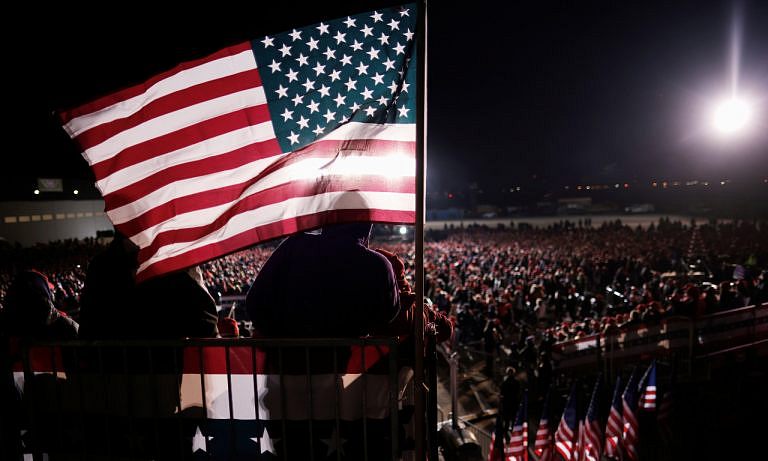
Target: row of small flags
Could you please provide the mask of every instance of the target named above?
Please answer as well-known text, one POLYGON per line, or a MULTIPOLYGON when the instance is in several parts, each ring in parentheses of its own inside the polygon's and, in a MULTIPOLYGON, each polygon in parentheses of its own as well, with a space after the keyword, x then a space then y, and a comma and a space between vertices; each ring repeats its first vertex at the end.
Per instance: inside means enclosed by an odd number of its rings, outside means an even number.
MULTIPOLYGON (((604 431, 598 415, 599 399, 601 391, 600 376, 596 381, 587 410, 582 419, 577 416, 576 385, 572 385, 561 419, 553 434, 549 419, 549 392, 545 398, 540 420, 533 443, 533 450, 529 452, 529 440, 527 410, 527 390, 523 395, 511 432, 507 435, 499 417, 492 438, 488 461, 529 461, 529 456, 536 461, 556 461, 556 454, 565 461, 599 461, 604 456, 610 459, 639 461, 639 433, 638 414, 640 410, 657 411, 656 364, 654 360, 641 377, 635 368, 626 385, 622 386, 622 380, 618 376, 614 389, 609 413, 604 431)), ((668 429, 671 400, 671 390, 666 392, 657 413, 657 419, 662 436, 668 429)))

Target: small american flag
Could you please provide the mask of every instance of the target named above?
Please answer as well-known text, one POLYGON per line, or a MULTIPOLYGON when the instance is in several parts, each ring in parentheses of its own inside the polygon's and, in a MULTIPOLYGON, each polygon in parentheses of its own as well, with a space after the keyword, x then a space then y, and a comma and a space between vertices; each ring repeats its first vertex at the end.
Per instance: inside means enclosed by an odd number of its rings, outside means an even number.
POLYGON ((528 432, 527 409, 527 390, 523 395, 512 430, 507 452, 509 461, 528 461, 528 432))
POLYGON ((534 444, 534 453, 539 461, 551 461, 553 458, 553 441, 552 432, 549 423, 549 404, 550 392, 548 392, 545 398, 534 444))
POLYGON ((622 417, 623 431, 622 436, 624 452, 627 458, 633 461, 637 461, 639 458, 638 448, 639 444, 639 425, 636 412, 638 400, 638 387, 636 373, 636 368, 630 377, 622 397, 622 417))
POLYGON ((616 381, 607 422, 605 436, 605 457, 613 459, 622 459, 621 445, 622 433, 622 392, 621 377, 619 376, 616 381))
POLYGON ((577 425, 576 390, 576 384, 572 388, 559 424, 555 434, 555 447, 558 453, 562 456, 565 461, 570 461, 575 458, 575 448, 577 425))
POLYGON ((594 387, 588 408, 583 423, 584 430, 580 448, 581 454, 580 461, 599 461, 601 457, 602 447, 602 431, 597 416, 597 409, 599 406, 600 382, 600 378, 598 377, 594 387))
POLYGON ((643 380, 641 382, 644 384, 641 389, 642 393, 640 399, 640 407, 646 410, 655 410, 656 408, 657 383, 656 378, 656 363, 654 359, 645 375, 643 380))
POLYGON ((140 280, 197 264, 256 243, 328 223, 350 221, 415 222, 416 44, 416 5, 408 5, 341 18, 232 46, 200 60, 188 62, 137 85, 60 114, 65 130, 79 145, 94 174, 111 222, 140 248, 137 276, 140 280))

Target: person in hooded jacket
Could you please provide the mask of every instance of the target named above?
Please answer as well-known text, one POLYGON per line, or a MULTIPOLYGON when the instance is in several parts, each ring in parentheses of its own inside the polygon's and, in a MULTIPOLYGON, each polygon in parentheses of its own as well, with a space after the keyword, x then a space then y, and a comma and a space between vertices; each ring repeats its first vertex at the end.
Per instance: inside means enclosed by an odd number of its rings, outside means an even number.
MULTIPOLYGON (((330 338, 357 338, 365 336, 398 336, 403 349, 410 350, 406 339, 413 331, 413 307, 415 299, 406 283, 402 261, 393 254, 368 248, 372 226, 369 222, 327 225, 321 229, 292 235, 282 242, 264 265, 247 294, 246 307, 257 337, 330 338), (393 264, 398 264, 398 271, 393 270, 393 264)), ((335 455, 338 448, 348 459, 391 459, 391 435, 388 418, 369 417, 364 424, 359 417, 341 419, 339 424, 326 428, 316 424, 312 432, 298 420, 316 419, 324 408, 334 415, 335 396, 341 396, 341 409, 361 408, 361 402, 346 399, 355 387, 368 386, 367 413, 375 399, 374 394, 386 387, 371 387, 374 379, 387 378, 387 360, 366 363, 367 379, 356 379, 339 388, 333 383, 319 391, 309 392, 302 385, 308 381, 307 376, 354 373, 344 368, 360 357, 350 348, 317 346, 266 350, 266 363, 272 372, 289 377, 279 385, 267 383, 261 399, 268 413, 282 414, 279 396, 285 393, 283 405, 290 415, 292 407, 299 413, 307 406, 303 399, 310 395, 315 407, 312 415, 294 416, 286 425, 284 433, 277 433, 281 444, 276 446, 277 456, 300 460, 310 459, 313 451, 316 459, 335 455), (365 427, 368 431, 367 444, 363 444, 365 427), (315 434, 317 440, 307 440, 310 433, 315 434), (290 388, 293 377, 299 385, 290 388)), ((402 424, 407 418, 401 415, 399 420, 402 424)), ((308 380, 320 383, 321 378, 308 380)))
POLYGON ((4 308, 0 313, 0 370, 3 374, 0 386, 0 430, 0 459, 21 459, 23 446, 20 434, 26 433, 26 446, 32 440, 49 452, 54 451, 52 434, 58 429, 49 414, 51 402, 45 399, 60 391, 63 383, 54 375, 47 373, 36 375, 30 382, 16 383, 10 371, 20 366, 24 341, 47 341, 76 339, 78 334, 78 324, 54 306, 54 295, 53 286, 45 275, 34 270, 17 273, 6 295, 4 308), (25 400, 25 393, 35 397, 33 401, 25 400))
POLYGON ((262 268, 247 294, 246 307, 258 335, 277 337, 354 337, 363 336, 393 321, 400 310, 399 292, 392 266, 386 257, 368 247, 372 225, 368 223, 352 223, 327 226, 320 231, 299 233, 289 237, 279 245, 262 268))

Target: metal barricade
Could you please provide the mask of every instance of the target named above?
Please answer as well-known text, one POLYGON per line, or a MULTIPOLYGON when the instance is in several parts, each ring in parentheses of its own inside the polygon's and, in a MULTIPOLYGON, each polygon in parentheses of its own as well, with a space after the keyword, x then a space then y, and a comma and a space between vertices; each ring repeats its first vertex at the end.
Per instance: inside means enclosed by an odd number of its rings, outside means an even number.
POLYGON ((307 460, 322 459, 398 460, 409 456, 401 449, 413 423, 399 420, 407 411, 411 370, 398 362, 397 339, 206 339, 181 341, 20 343, 11 346, 12 368, 9 372, 16 394, 6 397, 19 403, 17 415, 4 408, 3 417, 15 418, 19 426, 17 437, 2 441, 18 449, 19 458, 147 460, 154 459, 262 459, 307 460))
POLYGON ((679 317, 671 317, 663 320, 659 325, 649 326, 641 325, 611 332, 592 335, 584 338, 564 342, 555 345, 555 357, 559 370, 577 370, 581 368, 603 369, 610 379, 622 363, 635 361, 644 356, 653 355, 676 354, 686 358, 689 374, 696 358, 705 358, 732 351, 750 348, 764 344, 768 337, 768 302, 760 305, 730 310, 702 316, 697 318, 679 317))
POLYGON ((464 429, 471 433, 475 438, 481 449, 483 459, 487 459, 490 451, 491 441, 491 434, 479 427, 469 422, 463 421, 464 429))

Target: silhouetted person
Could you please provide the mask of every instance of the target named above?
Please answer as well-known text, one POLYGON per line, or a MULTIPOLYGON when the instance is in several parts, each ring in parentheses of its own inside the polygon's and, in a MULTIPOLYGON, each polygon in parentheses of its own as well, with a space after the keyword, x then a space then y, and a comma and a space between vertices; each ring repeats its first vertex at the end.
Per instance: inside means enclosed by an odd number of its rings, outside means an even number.
POLYGON ((520 384, 516 376, 516 371, 514 367, 508 367, 503 381, 500 387, 500 397, 501 419, 503 426, 505 430, 513 424, 516 413, 520 391, 520 384))
POLYGON ((103 252, 96 255, 88 264, 85 282, 81 299, 80 322, 81 326, 80 337, 84 339, 104 339, 127 338, 135 336, 134 326, 130 321, 126 321, 125 316, 136 311, 138 307, 136 300, 135 272, 138 266, 137 260, 138 248, 120 233, 116 232, 114 238, 103 252))
MULTIPOLYGON (((22 388, 18 387, 10 370, 17 368, 22 364, 22 349, 27 341, 41 340, 45 341, 77 339, 78 324, 54 307, 53 287, 46 276, 36 271, 23 271, 15 277, 6 295, 4 309, 0 314, 0 370, 2 377, 0 388, 0 454, 3 459, 20 459, 22 450, 21 431, 26 432, 28 441, 34 440, 36 448, 52 453, 57 449, 53 446, 58 430, 57 421, 52 414, 54 396, 63 389, 63 381, 48 372, 26 377, 22 388), (22 395, 27 395, 26 402, 22 395)), ((37 354, 47 358, 52 355, 45 349, 37 354)), ((64 365, 57 361, 61 372, 64 365)))
POLYGON ((266 336, 318 337, 355 337, 364 335, 394 319, 400 310, 398 289, 391 264, 384 255, 368 248, 372 225, 367 222, 326 226, 319 232, 305 232, 290 236, 275 250, 258 275, 247 295, 246 306, 254 327, 259 334, 266 336))
MULTIPOLYGON (((246 306, 256 336, 281 337, 341 337, 356 338, 384 330, 398 315, 400 308, 398 284, 391 264, 387 257, 367 247, 372 226, 369 222, 326 226, 318 231, 294 234, 281 243, 262 268, 247 295, 246 306)), ((343 374, 352 358, 350 348, 313 347, 308 349, 287 347, 279 350, 266 349, 267 367, 284 378, 280 383, 266 384, 262 399, 269 415, 283 414, 282 406, 291 414, 291 403, 307 398, 309 390, 306 384, 308 375, 343 374)), ((308 420, 325 411, 333 416, 337 396, 349 395, 349 389, 338 387, 338 382, 330 382, 312 395, 316 406, 311 416, 300 405, 295 407, 293 420, 278 437, 282 441, 277 447, 278 459, 286 454, 291 461, 311 459, 308 420)), ((351 459, 363 459, 363 424, 356 417, 326 430, 315 429, 316 437, 333 439, 333 433, 346 440, 343 453, 351 459)), ((368 418, 368 459, 391 459, 391 441, 385 419, 368 418)), ((314 440, 315 459, 336 455, 335 450, 318 440, 314 440)), ((351 405, 360 408, 361 400, 351 405)), ((366 381, 357 379, 358 386, 366 381)), ((368 379, 374 379, 369 370, 368 379)))

